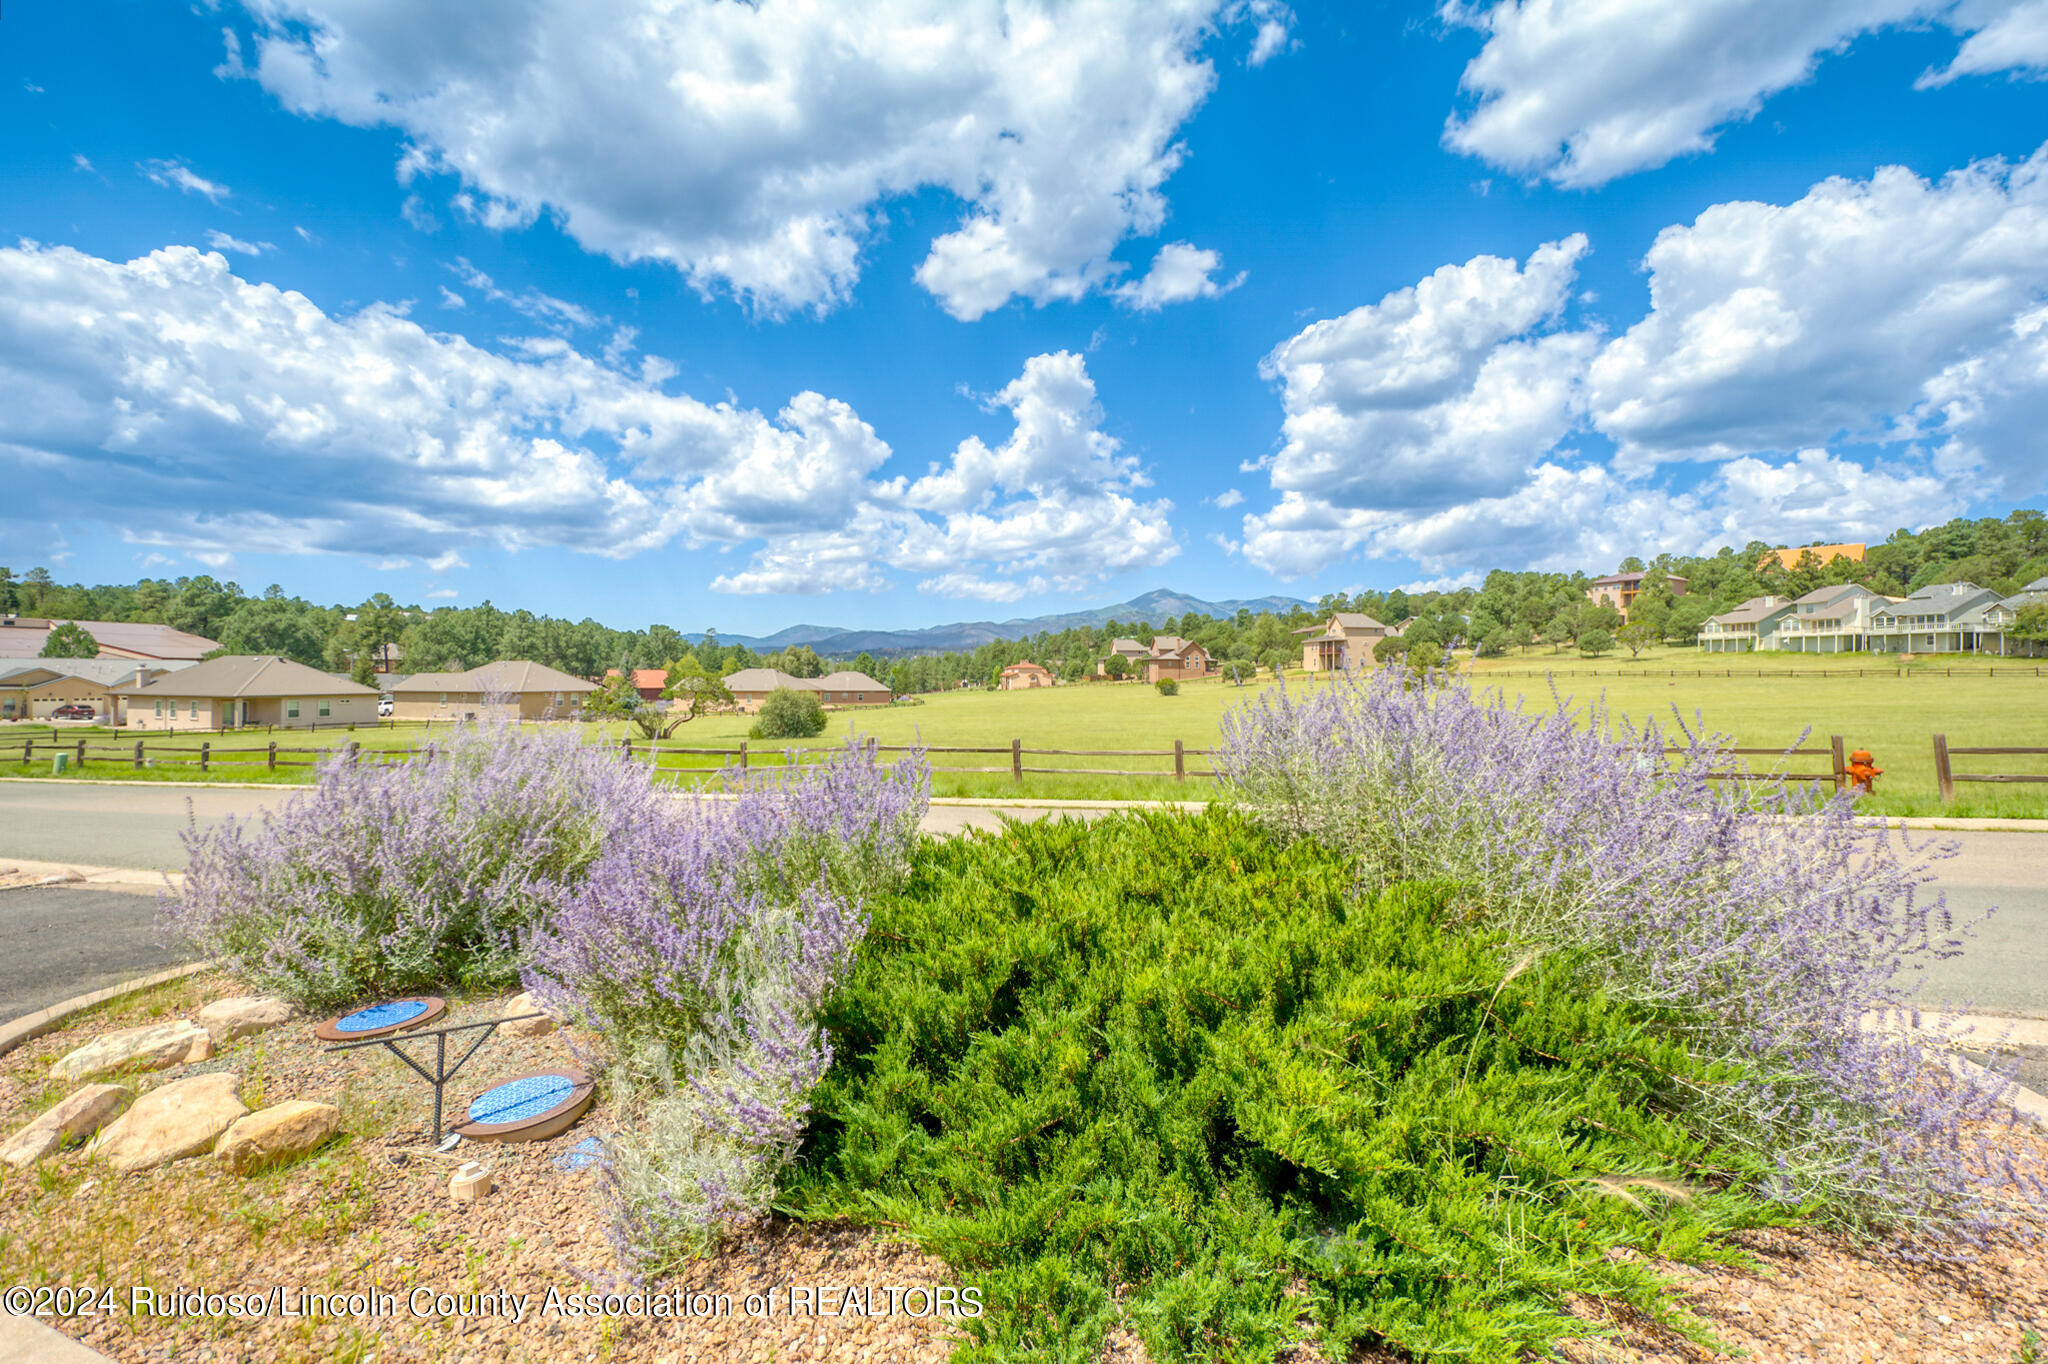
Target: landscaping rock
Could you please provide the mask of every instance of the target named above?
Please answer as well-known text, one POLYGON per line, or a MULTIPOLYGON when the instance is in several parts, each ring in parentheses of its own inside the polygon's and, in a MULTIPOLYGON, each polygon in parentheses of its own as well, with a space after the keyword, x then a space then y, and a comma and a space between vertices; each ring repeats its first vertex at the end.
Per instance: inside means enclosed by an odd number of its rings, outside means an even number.
POLYGON ((134 1173, 207 1151, 224 1131, 249 1112, 235 1094, 240 1079, 233 1071, 194 1076, 150 1091, 135 1102, 124 1115, 101 1131, 87 1149, 87 1155, 104 1156, 118 1173, 134 1173))
POLYGON ((296 1014, 295 1008, 286 1001, 270 997, 247 997, 215 1001, 202 1008, 197 1015, 198 1024, 204 1027, 217 1045, 233 1039, 259 1034, 291 1020, 296 1014))
POLYGON ((214 1156, 231 1172, 247 1175, 277 1161, 310 1153, 332 1137, 341 1127, 341 1113, 335 1105, 299 1100, 275 1104, 236 1120, 220 1138, 214 1156))
MULTIPOLYGON (((498 1031, 515 1037, 535 1037, 553 1032, 558 1026, 557 1020, 550 1016, 503 1024, 498 1031)), ((530 992, 522 992, 509 1001, 501 1013, 500 1017, 510 1017, 534 1012, 542 1007, 530 992)))
POLYGON ((66 1142, 90 1137, 116 1116, 135 1098, 132 1090, 117 1084, 98 1084, 79 1089, 21 1129, 0 1146, 0 1161, 19 1170, 57 1151, 66 1142))
POLYGON ((215 1047, 207 1030, 183 1019, 110 1033, 99 1037, 62 1057, 50 1068, 52 1077, 72 1081, 119 1068, 156 1069, 211 1058, 215 1047))

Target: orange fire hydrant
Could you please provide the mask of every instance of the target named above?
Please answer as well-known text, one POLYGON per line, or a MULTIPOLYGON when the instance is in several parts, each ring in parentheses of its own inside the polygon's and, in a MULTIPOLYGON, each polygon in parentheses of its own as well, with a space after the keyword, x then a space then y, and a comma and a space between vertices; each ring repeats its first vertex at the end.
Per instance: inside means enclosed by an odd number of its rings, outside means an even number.
POLYGON ((1872 754, 1867 750, 1859 749, 1850 754, 1847 766, 1847 774, 1852 788, 1859 787, 1867 793, 1873 791, 1876 778, 1883 773, 1883 769, 1876 766, 1872 754))

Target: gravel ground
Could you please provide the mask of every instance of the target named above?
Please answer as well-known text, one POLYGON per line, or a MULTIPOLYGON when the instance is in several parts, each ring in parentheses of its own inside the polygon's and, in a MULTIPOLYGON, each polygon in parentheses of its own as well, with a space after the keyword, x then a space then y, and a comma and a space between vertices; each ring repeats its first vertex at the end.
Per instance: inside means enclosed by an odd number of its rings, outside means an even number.
MULTIPOLYGON (((24 1173, 0 1171, 0 1282, 215 1292, 392 1293, 392 1315, 250 1319, 98 1316, 59 1322, 60 1329, 126 1364, 208 1361, 621 1361, 638 1364, 691 1361, 938 1360, 949 1357, 959 1332, 941 1317, 919 1314, 925 1291, 961 1282, 942 1262, 858 1228, 771 1223, 654 1288, 729 1295, 733 1313, 664 1321, 543 1314, 550 1289, 564 1297, 623 1288, 593 1203, 591 1170, 563 1170, 560 1158, 582 1139, 612 1130, 604 1099, 575 1127, 546 1143, 463 1147, 445 1158, 427 1149, 428 1089, 383 1050, 328 1056, 301 1022, 229 1046, 211 1061, 134 1078, 143 1089, 201 1071, 236 1069, 251 1107, 301 1097, 341 1103, 349 1136, 308 1159, 245 1181, 200 1158, 123 1180, 71 1153, 24 1173), (492 1162, 498 1189, 477 1205, 452 1204, 445 1183, 462 1159, 492 1162), (489 1296, 462 1303, 468 1315, 436 1315, 434 1294, 531 1294, 523 1322, 495 1310, 489 1296), (790 1313, 791 1288, 830 1289, 810 1312, 790 1313), (747 1315, 747 1295, 776 1291, 775 1315, 747 1315), (850 1312, 845 1289, 869 1288, 870 1315, 850 1312), (427 1289, 428 1315, 413 1316, 409 1295, 427 1289)), ((1737 1355, 1696 1350, 1624 1321, 1615 1337, 1569 1344, 1561 1357, 1576 1364, 1688 1364, 1742 1358, 1754 1364, 2011 1364, 2030 1325, 2048 1338, 2048 1246, 1993 1246, 1968 1268, 1937 1273, 1896 1263, 1811 1232, 1761 1231, 1741 1237, 1758 1262, 1749 1270, 1671 1268, 1692 1307, 1737 1355)), ((0 1132, 10 1132, 65 1092, 42 1079, 51 1061, 96 1032, 191 1013, 208 1000, 242 992, 231 981, 205 974, 162 987, 0 1058, 0 1132)), ((574 1060, 568 1035, 492 1039, 448 1089, 451 1115, 489 1081, 574 1060)), ((1136 1336, 1117 1331, 1103 1357, 1138 1364, 1148 1357, 1136 1336)), ((476 999, 453 1008, 451 1022, 489 1016, 500 1002, 476 999)), ((2048 1140, 2027 1130, 2007 1140, 2048 1161, 2048 1140)))

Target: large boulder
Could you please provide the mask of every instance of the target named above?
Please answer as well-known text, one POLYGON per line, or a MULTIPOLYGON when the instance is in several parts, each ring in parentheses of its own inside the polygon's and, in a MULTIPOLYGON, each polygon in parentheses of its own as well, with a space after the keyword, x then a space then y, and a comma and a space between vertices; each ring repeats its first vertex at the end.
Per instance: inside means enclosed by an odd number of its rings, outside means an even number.
MULTIPOLYGON (((535 1037, 553 1032, 557 1026, 557 1021, 551 1014, 545 1016, 500 1024, 498 1031, 516 1037, 535 1037)), ((522 992, 509 1001, 500 1014, 500 1018, 511 1018, 540 1011, 542 1007, 530 992, 522 992)))
POLYGON ((79 1089, 15 1133, 4 1143, 0 1143, 0 1161, 16 1169, 23 1168, 59 1150, 65 1143, 90 1137, 120 1113, 135 1098, 132 1090, 115 1084, 98 1084, 79 1089))
POLYGON ((250 1112, 237 1098, 238 1076, 230 1071, 197 1076, 167 1084, 142 1096, 118 1119, 103 1129, 87 1148, 87 1154, 105 1157, 118 1173, 133 1173, 206 1152, 237 1119, 250 1112))
POLYGON ((296 1009, 286 1001, 271 997, 245 997, 220 1000, 207 1005, 197 1013, 197 1023, 206 1029, 216 1045, 234 1039, 259 1034, 289 1021, 296 1015, 296 1009))
POLYGON ((74 1082, 92 1075, 123 1068, 147 1070, 209 1059, 215 1050, 212 1038, 205 1029, 183 1019, 128 1029, 98 1037, 59 1059, 51 1068, 52 1077, 74 1082))
POLYGON ((249 1174, 275 1162, 310 1153, 332 1137, 341 1127, 341 1111, 333 1105, 295 1099, 264 1108, 235 1121, 220 1138, 214 1154, 224 1167, 238 1174, 249 1174))

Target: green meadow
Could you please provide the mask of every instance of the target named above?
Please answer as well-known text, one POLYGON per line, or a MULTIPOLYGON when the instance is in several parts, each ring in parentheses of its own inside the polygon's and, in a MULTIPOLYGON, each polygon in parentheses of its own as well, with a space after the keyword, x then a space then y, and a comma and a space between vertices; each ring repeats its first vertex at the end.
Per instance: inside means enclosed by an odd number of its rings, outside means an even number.
MULTIPOLYGON (((1846 749, 1869 748, 1884 772, 1869 808, 1877 813, 2048 816, 2048 785, 1962 784, 1953 805, 1940 804, 1934 772, 1932 736, 1945 733, 1951 747, 2048 747, 2048 665, 1995 665, 1934 657, 1906 665, 1869 657, 1715 656, 1672 650, 1591 661, 1539 651, 1467 666, 1466 684, 1497 690, 1506 701, 1547 713, 1560 697, 1578 710, 1603 697, 1615 727, 1656 719, 1728 733, 1742 747, 1784 749, 1805 738, 1821 755, 1801 768, 1824 767, 1829 735, 1841 735, 1846 749)), ((886 709, 831 712, 826 733, 797 745, 744 740, 752 717, 717 714, 686 724, 659 746, 656 761, 685 782, 712 781, 744 741, 750 767, 772 765, 858 736, 886 745, 928 745, 936 795, 1081 799, 1202 798, 1222 716, 1274 685, 1264 676, 1253 686, 1214 680, 1186 683, 1170 698, 1141 683, 1083 684, 1019 692, 964 691, 930 696, 886 709), (1012 779, 1009 746, 1021 740, 1027 770, 1022 784, 1012 779), (1154 750, 1148 756, 1057 754, 1044 750, 1154 750), (1186 781, 1172 780, 1174 741, 1185 746, 1186 781), (992 768, 987 772, 948 772, 948 768, 992 768)), ((86 735, 93 758, 67 775, 102 779, 305 781, 311 769, 227 760, 260 758, 272 738, 284 749, 325 749, 355 741, 367 755, 411 749, 434 737, 426 725, 391 728, 211 735, 211 769, 202 775, 194 762, 202 736, 65 729, 64 742, 86 735), (138 736, 158 762, 139 771, 126 756, 138 736), (109 748, 124 755, 107 761, 96 754, 109 748)), ((13 726, 0 731, 0 774, 51 777, 47 727, 13 726), (21 763, 18 746, 27 737, 39 745, 30 763, 21 763)), ((2048 774, 2048 756, 1956 757, 1954 771, 2048 774)), ((589 726, 593 741, 618 742, 629 728, 616 722, 589 726)), ((1328 685, 1296 672, 1286 680, 1294 688, 1328 685)))

